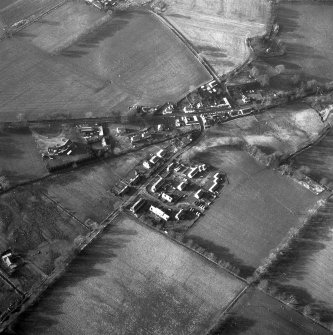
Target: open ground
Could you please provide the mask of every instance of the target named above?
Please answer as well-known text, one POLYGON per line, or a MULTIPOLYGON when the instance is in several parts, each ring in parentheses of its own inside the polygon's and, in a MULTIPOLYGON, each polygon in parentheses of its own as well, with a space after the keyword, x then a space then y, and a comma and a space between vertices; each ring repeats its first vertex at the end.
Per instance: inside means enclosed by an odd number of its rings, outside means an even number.
POLYGON ((257 267, 263 263, 273 249, 277 247, 284 239, 292 228, 300 226, 309 215, 309 211, 317 202, 321 198, 316 196, 290 179, 260 165, 247 153, 239 149, 237 145, 222 145, 207 149, 203 141, 203 148, 198 147, 188 154, 191 157, 207 163, 226 172, 229 181, 222 190, 219 196, 201 219, 188 231, 186 236, 207 250, 212 252, 240 269, 240 276, 249 277, 257 267))
POLYGON ((257 290, 253 289, 249 289, 237 302, 229 312, 224 322, 217 332, 211 335, 223 334, 224 335, 233 335, 237 334, 248 335, 256 335, 260 334, 271 335, 281 334, 296 335, 330 335, 329 331, 316 324, 312 321, 303 317, 299 313, 257 290))
POLYGON ((1 41, 0 60, 0 74, 3 79, 0 84, 0 115, 2 121, 13 120, 80 117, 105 116, 124 114, 128 111, 128 107, 136 103, 144 105, 155 105, 177 100, 191 89, 209 80, 210 76, 206 70, 172 32, 148 12, 139 11, 113 14, 107 22, 97 27, 94 26, 94 20, 85 20, 96 29, 92 31, 79 23, 83 20, 79 15, 96 17, 96 9, 89 7, 81 10, 82 3, 70 2, 66 8, 75 7, 64 15, 61 7, 43 17, 43 29, 40 29, 40 23, 36 23, 9 39, 1 41), (56 24, 73 28, 68 34, 62 43, 54 32, 56 24), (80 39, 71 46, 61 51, 59 55, 50 55, 45 50, 53 51, 61 46, 67 45, 69 41, 73 42, 80 39), (51 38, 47 39, 49 29, 51 38), (79 22, 71 25, 71 21, 79 22))
POLYGON ((71 333, 82 334, 168 334, 172 335, 186 333, 203 334, 217 321, 226 305, 242 290, 244 284, 238 280, 211 263, 207 263, 203 258, 172 242, 160 234, 138 224, 125 216, 121 216, 108 227, 103 235, 83 252, 72 264, 68 271, 46 294, 32 311, 23 316, 17 326, 20 334, 67 334, 71 333))
POLYGON ((246 43, 246 38, 264 34, 266 30, 266 24, 270 17, 270 5, 268 1, 263 0, 239 1, 230 1, 202 0, 198 1, 190 0, 176 0, 178 1, 166 0, 166 10, 163 15, 176 29, 182 33, 185 37, 194 47, 202 58, 208 61, 217 73, 221 75, 231 71, 236 67, 242 64, 250 56, 250 51, 246 43))

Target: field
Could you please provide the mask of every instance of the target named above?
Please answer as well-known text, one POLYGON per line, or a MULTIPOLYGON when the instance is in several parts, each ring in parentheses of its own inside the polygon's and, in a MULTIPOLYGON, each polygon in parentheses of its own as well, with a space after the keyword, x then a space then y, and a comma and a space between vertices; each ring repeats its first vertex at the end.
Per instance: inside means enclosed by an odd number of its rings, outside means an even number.
POLYGON ((246 38, 264 34, 266 30, 266 23, 269 19, 270 15, 270 6, 268 1, 263 0, 239 1, 225 1, 203 0, 198 1, 190 0, 179 0, 175 1, 166 1, 167 5, 167 10, 162 14, 176 29, 182 33, 185 37, 194 47, 202 58, 206 59, 216 72, 221 75, 226 73, 245 62, 249 55, 249 50, 246 44, 246 38))
POLYGON ((102 236, 82 253, 73 263, 66 273, 31 310, 19 322, 17 331, 21 334, 87 334, 183 334, 204 334, 218 319, 223 309, 234 296, 243 288, 244 284, 211 263, 207 263, 203 258, 170 241, 163 236, 140 225, 123 215, 114 224, 110 225, 102 236))
POLYGON ((251 156, 234 146, 225 145, 212 148, 199 148, 194 151, 191 157, 205 162, 226 172, 229 182, 222 190, 219 196, 204 215, 187 233, 187 237, 214 254, 239 268, 241 276, 248 277, 265 259, 276 246, 284 239, 291 228, 299 226, 309 214, 308 212, 316 203, 320 199, 288 178, 257 164, 251 156))
POLYGON ((245 335, 255 335, 259 334, 272 335, 284 334, 293 335, 327 335, 331 333, 310 320, 306 319, 293 310, 259 291, 253 289, 249 289, 230 311, 230 315, 217 333, 211 335, 219 335, 217 334, 230 335, 240 334, 245 335))
MULTIPOLYGON (((10 247, 16 251, 27 263, 32 264, 46 274, 50 274, 57 266, 62 259, 66 259, 67 253, 71 250, 74 241, 78 236, 87 234, 88 230, 82 226, 79 222, 73 219, 66 214, 53 202, 43 195, 43 187, 40 185, 32 187, 22 187, 1 196, 0 201, 1 210, 0 211, 0 229, 1 233, 0 240, 0 249, 5 250, 10 247)), ((30 285, 35 284, 34 276, 30 275, 30 270, 26 268, 24 276, 17 276, 20 280, 24 281, 29 277, 31 280, 30 285)))
POLYGON ((125 114, 130 106, 136 103, 146 105, 162 104, 168 101, 176 101, 191 89, 211 79, 209 74, 184 45, 157 19, 147 12, 134 12, 114 14, 105 24, 86 34, 70 47, 61 51, 59 55, 52 56, 44 50, 62 47, 82 35, 81 29, 82 15, 89 24, 96 16, 96 9, 89 7, 81 10, 82 4, 73 2, 67 5, 68 10, 63 22, 63 11, 61 7, 45 16, 42 22, 35 23, 12 38, 1 41, 0 56, 0 74, 3 79, 0 84, 0 117, 2 121, 13 120, 102 116, 125 114), (61 41, 55 32, 55 25, 59 25, 65 29, 69 25, 73 30, 67 32, 61 41), (47 39, 49 29, 52 39, 47 39), (70 5, 75 9, 69 11, 70 5), (73 21, 79 24, 69 24, 73 21))
POLYGON ((30 130, 28 128, 16 129, 0 130, 0 176, 4 176, 10 186, 29 180, 41 177, 48 174, 37 147, 30 130))
POLYGON ((22 298, 18 293, 1 278, 0 281, 0 316, 3 314, 10 305, 19 302, 22 298))
POLYGON ((305 167, 305 173, 314 179, 325 184, 328 184, 331 188, 333 180, 333 146, 332 139, 333 133, 332 128, 322 140, 312 146, 306 150, 295 156, 292 160, 292 164, 297 168, 305 167))
POLYGON ((331 293, 333 289, 333 266, 332 262, 333 252, 333 200, 331 197, 327 203, 311 220, 307 226, 295 240, 290 249, 283 255, 279 256, 279 261, 269 272, 267 278, 278 286, 279 291, 294 295, 299 305, 303 306, 310 306, 313 314, 319 314, 320 321, 333 325, 333 297, 331 293))
POLYGON ((0 17, 2 17, 3 22, 7 25, 11 25, 23 19, 30 17, 31 15, 38 14, 64 1, 62 0, 1 0, 0 7, 0 17))
POLYGON ((332 64, 333 54, 333 46, 330 33, 333 27, 333 5, 330 1, 322 2, 314 2, 310 1, 304 2, 291 2, 281 1, 278 6, 277 17, 277 21, 281 27, 281 31, 277 38, 286 45, 286 55, 279 57, 267 58, 265 59, 269 64, 274 65, 281 64, 285 65, 287 72, 300 73, 306 77, 313 78, 323 82, 333 80, 333 68, 332 64))
POLYGON ((324 131, 326 124, 322 122, 317 112, 303 103, 297 103, 286 106, 270 109, 259 115, 236 119, 220 126, 211 128, 207 134, 209 140, 205 141, 207 146, 224 145, 228 143, 239 143, 244 142, 257 147, 263 152, 268 155, 275 153, 283 157, 288 157, 318 139, 324 131))

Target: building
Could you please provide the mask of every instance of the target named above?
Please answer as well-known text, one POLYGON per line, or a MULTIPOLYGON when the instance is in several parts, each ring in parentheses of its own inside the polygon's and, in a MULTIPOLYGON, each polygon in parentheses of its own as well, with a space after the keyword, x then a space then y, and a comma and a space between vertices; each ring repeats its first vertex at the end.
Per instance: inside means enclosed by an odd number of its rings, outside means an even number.
POLYGON ((157 157, 162 158, 166 155, 166 154, 165 150, 161 149, 162 150, 159 150, 156 154, 157 157))
POLYGON ((183 117, 183 119, 185 123, 185 125, 199 125, 199 121, 197 116, 195 115, 191 116, 189 116, 183 117))
POLYGON ((153 155, 149 161, 152 165, 155 165, 159 160, 159 156, 158 158, 155 154, 154 157, 153 155))
POLYGON ((173 198, 169 195, 163 192, 161 196, 163 200, 165 200, 170 203, 173 202, 173 198))
POLYGON ((175 218, 178 222, 179 221, 181 217, 182 212, 183 214, 184 209, 181 209, 176 213, 175 218))
POLYGON ((175 164, 173 161, 172 163, 170 163, 167 167, 167 172, 168 172, 174 168, 175 164))
POLYGON ((192 109, 187 109, 189 108, 185 106, 183 109, 184 113, 191 113, 195 112, 195 110, 191 108, 192 109))
POLYGON ((170 217, 170 216, 165 213, 164 212, 164 211, 152 205, 150 207, 150 212, 154 213, 156 215, 165 221, 168 221, 170 217))
POLYGON ((220 184, 216 181, 214 181, 214 182, 210 188, 209 187, 209 192, 214 193, 217 189, 219 185, 220 184))
POLYGON ((150 165, 149 160, 148 162, 147 160, 143 162, 143 167, 149 170, 150 168, 151 170, 151 163, 150 165))
POLYGON ((117 127, 116 131, 117 133, 117 135, 122 135, 126 133, 126 128, 117 127))
POLYGON ((137 201, 136 201, 130 209, 131 212, 135 214, 146 204, 146 200, 142 198, 141 198, 137 201))
POLYGON ((137 143, 141 141, 142 141, 142 136, 141 134, 138 134, 134 135, 130 137, 130 140, 132 144, 137 143))
POLYGON ((179 191, 183 191, 186 187, 187 185, 187 181, 182 181, 177 187, 177 188, 179 191))
POLYGON ((52 147, 48 147, 48 153, 51 155, 59 155, 64 154, 72 148, 73 144, 71 140, 65 138, 61 140, 65 143, 61 144, 57 144, 57 145, 52 147))
POLYGON ((163 131, 164 129, 164 125, 162 124, 158 124, 157 127, 157 131, 163 131))
POLYGON ((204 193, 205 192, 201 189, 199 189, 194 195, 195 198, 200 199, 201 199, 204 193))
POLYGON ((151 190, 154 193, 161 187, 163 180, 162 176, 161 178, 160 176, 159 179, 152 185, 151 190))
POLYGON ((199 170, 199 172, 204 171, 208 170, 207 169, 207 165, 206 164, 202 164, 198 166, 199 170))
POLYGON ((129 184, 131 185, 135 185, 140 181, 141 177, 142 176, 138 173, 136 173, 136 175, 134 177, 130 179, 129 184))
POLYGON ((190 170, 190 171, 187 176, 191 179, 192 178, 199 172, 199 168, 196 166, 197 167, 192 167, 190 170))
POLYGON ((9 249, 2 253, 1 257, 1 261, 3 265, 6 269, 8 271, 11 273, 12 273, 17 269, 18 265, 15 261, 15 258, 11 250, 9 249))

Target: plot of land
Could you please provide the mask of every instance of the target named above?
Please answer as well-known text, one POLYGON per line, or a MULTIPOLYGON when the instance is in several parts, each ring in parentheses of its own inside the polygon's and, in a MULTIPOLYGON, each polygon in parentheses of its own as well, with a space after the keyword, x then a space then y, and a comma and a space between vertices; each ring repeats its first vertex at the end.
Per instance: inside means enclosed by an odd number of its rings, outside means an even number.
POLYGON ((226 172, 230 183, 224 187, 219 197, 205 214, 187 234, 187 236, 206 249, 213 252, 218 256, 239 267, 241 275, 245 277, 249 276, 253 271, 285 237, 291 228, 299 226, 308 215, 308 210, 313 207, 319 198, 289 179, 271 170, 258 165, 248 154, 234 147, 224 147, 220 146, 213 149, 206 149, 204 153, 197 153, 194 157, 226 172))
POLYGON ((23 19, 30 17, 31 15, 40 13, 58 4, 63 2, 63 0, 1 0, 0 7, 0 17, 2 17, 6 25, 11 25, 23 19))
POLYGON ((285 65, 287 71, 298 72, 321 81, 329 81, 333 79, 333 45, 331 41, 331 32, 333 28, 333 5, 331 1, 311 2, 282 2, 278 6, 277 17, 277 21, 281 26, 281 32, 278 37, 286 46, 286 54, 281 57, 268 58, 265 60, 273 65, 281 64, 285 65))
POLYGON ((244 284, 197 255, 172 242, 161 235, 142 226, 126 217, 121 217, 117 223, 110 226, 103 235, 76 259, 64 277, 50 290, 33 310, 23 317, 18 324, 20 334, 109 334, 193 334, 203 335, 218 318, 228 302, 243 288, 244 284))
POLYGON ((327 335, 331 333, 310 320, 303 317, 298 313, 274 299, 254 289, 250 289, 241 298, 231 310, 230 315, 220 329, 220 333, 216 334, 231 335, 237 334, 248 335, 256 335, 260 334, 275 335, 281 334, 296 335, 327 335))
MULTIPOLYGON (((109 21, 81 39, 73 46, 62 51, 60 56, 52 56, 33 45, 31 39, 37 43, 37 35, 23 31, 11 39, 2 41, 0 51, 0 74, 3 79, 0 84, 0 116, 2 121, 10 120, 83 117, 118 115, 128 113, 128 107, 136 103, 146 105, 162 104, 168 101, 176 101, 194 87, 210 79, 209 74, 190 52, 173 34, 148 12, 131 12, 123 14, 114 14, 109 21)), ((45 24, 38 23, 28 28, 37 31, 45 30, 38 41, 40 48, 49 48, 62 43, 56 35, 50 42, 45 38, 49 31, 54 32, 54 26, 48 24, 48 15, 43 17, 45 24)), ((62 24, 61 7, 51 13, 51 22, 62 24), (56 11, 61 11, 57 18, 56 11)), ((76 35, 80 35, 78 26, 73 25, 73 33, 63 34, 65 44, 76 35)), ((74 16, 82 12, 73 10, 63 24, 72 20, 82 22, 80 17, 74 16)), ((67 5, 81 8, 82 4, 73 3, 67 5)), ((92 16, 96 17, 96 10, 89 7, 92 16)), ((89 14, 84 13, 84 18, 89 14)))
POLYGON ((14 289, 1 278, 0 281, 0 316, 3 314, 10 305, 19 302, 22 298, 14 289))
MULTIPOLYGON (((88 229, 84 228, 81 224, 67 215, 54 203, 42 194, 43 189, 40 185, 32 187, 22 187, 1 196, 0 201, 0 249, 5 250, 8 248, 12 248, 25 260, 34 264, 45 273, 50 274, 59 263, 62 257, 66 258, 68 252, 73 247, 73 242, 78 236, 87 234, 88 229)), ((31 275, 27 276, 32 280, 29 285, 35 284, 31 275)), ((27 280, 22 275, 21 280, 27 280)))
POLYGON ((313 217, 307 226, 296 239, 287 253, 279 257, 279 262, 273 267, 268 275, 269 278, 280 286, 282 290, 294 295, 301 306, 308 305, 312 307, 312 312, 321 314, 321 321, 332 324, 333 320, 333 265, 332 261, 333 253, 333 200, 331 197, 325 207, 321 208, 317 215, 313 217))
POLYGON ((42 158, 38 150, 30 130, 27 127, 22 129, 14 129, 0 130, 0 176, 4 176, 9 184, 11 186, 21 182, 44 176, 48 173, 42 160, 42 158))
POLYGON ((166 1, 167 5, 167 9, 163 14, 166 18, 176 29, 182 33, 185 37, 195 48, 199 53, 201 57, 205 58, 218 74, 223 74, 229 72, 236 67, 243 63, 249 57, 249 50, 246 44, 246 38, 264 34, 266 29, 265 25, 270 15, 270 6, 268 1, 259 0, 243 1, 225 1, 203 0, 198 1, 190 0, 180 0, 176 1, 166 1))

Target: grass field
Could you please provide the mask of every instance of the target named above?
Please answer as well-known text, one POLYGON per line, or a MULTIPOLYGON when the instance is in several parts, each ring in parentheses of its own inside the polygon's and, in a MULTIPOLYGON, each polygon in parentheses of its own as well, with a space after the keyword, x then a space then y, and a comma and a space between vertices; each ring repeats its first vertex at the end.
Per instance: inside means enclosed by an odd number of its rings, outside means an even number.
MULTIPOLYGON (((46 274, 50 274, 61 260, 72 247, 76 237, 86 234, 89 231, 76 221, 63 212, 57 205, 44 196, 41 191, 43 190, 41 186, 35 186, 33 187, 22 187, 1 196, 0 201, 1 210, 0 211, 0 229, 1 233, 0 240, 0 249, 5 250, 10 247, 17 251, 23 259, 34 264, 46 274)), ((36 284, 33 281, 30 285, 36 284)), ((22 278, 23 281, 27 278, 22 278)))
POLYGON ((62 43, 54 33, 56 24, 72 26, 72 30, 63 35, 63 41, 65 45, 77 35, 82 27, 80 23, 71 25, 67 22, 82 22, 81 14, 85 17, 96 17, 96 10, 90 7, 84 9, 90 11, 82 14, 81 4, 73 2, 67 5, 74 8, 62 23, 63 15, 61 6, 50 14, 43 17, 44 24, 36 23, 12 38, 1 41, 0 56, 0 75, 3 79, 0 84, 0 117, 2 121, 10 120, 83 117, 117 115, 126 113, 129 106, 136 103, 146 105, 162 104, 168 101, 176 101, 192 88, 209 80, 209 74, 190 52, 173 34, 148 12, 131 12, 123 14, 116 14, 106 23, 83 37, 72 46, 64 50, 57 56, 50 56, 43 48, 52 48, 62 43), (46 39, 49 29, 53 40, 46 39), (33 32, 43 32, 39 39, 33 32), (32 43, 38 43, 40 49, 32 43))
POLYGON ((256 335, 260 334, 271 335, 278 335, 282 334, 295 335, 328 335, 331 333, 310 320, 306 319, 290 308, 282 304, 278 301, 254 289, 249 289, 233 307, 230 311, 230 315, 217 333, 212 335, 224 334, 222 335, 233 335, 237 334, 248 335, 256 335))
POLYGON ((63 2, 63 0, 1 0, 0 7, 0 15, 5 23, 7 25, 11 25, 14 23, 27 18, 32 15, 37 14, 43 12, 49 8, 58 4, 59 3, 63 2))
POLYGON ((14 129, 0 130, 0 176, 4 176, 8 181, 10 186, 12 186, 25 181, 41 177, 48 174, 30 130, 27 127, 22 129, 14 129))
POLYGON ((211 263, 207 263, 204 259, 167 239, 163 236, 140 225, 123 215, 106 230, 102 236, 81 254, 71 265, 67 272, 46 294, 19 322, 17 331, 21 334, 116 334, 171 334, 204 334, 211 325, 217 321, 223 309, 243 287, 244 284, 211 263))
POLYGON ((206 213, 187 233, 187 238, 194 240, 197 244, 214 253, 221 259, 225 260, 239 268, 241 276, 248 277, 269 255, 271 250, 278 246, 291 228, 299 226, 308 215, 308 211, 320 199, 310 192, 289 179, 271 170, 258 165, 251 156, 234 146, 217 146, 213 148, 200 148, 193 152, 193 157, 198 159, 226 172, 229 182, 222 190, 220 195, 206 213))
POLYGON ((10 305, 19 302, 22 298, 18 293, 1 278, 0 281, 0 316, 3 314, 10 305))
POLYGON ((225 1, 203 0, 198 1, 190 0, 183 0, 171 1, 166 1, 167 5, 167 9, 163 14, 172 25, 183 34, 186 38, 195 48, 198 52, 200 56, 207 60, 209 64, 213 67, 218 74, 223 74, 229 72, 237 66, 243 63, 249 57, 249 50, 246 44, 246 38, 264 34, 266 29, 266 23, 270 16, 270 6, 268 1, 262 0, 240 1, 225 1))
POLYGON ((304 306, 311 306, 313 312, 320 315, 320 321, 333 325, 333 266, 332 262, 333 252, 333 200, 331 197, 325 206, 321 208, 317 214, 312 218, 307 227, 302 230, 300 235, 295 239, 289 251, 279 257, 279 261, 270 271, 267 278, 276 283, 281 291, 294 295, 299 305, 304 306))
POLYGON ((333 45, 331 42, 331 36, 330 32, 333 28, 333 5, 331 1, 321 2, 315 2, 311 1, 303 2, 291 2, 281 1, 278 6, 277 17, 277 21, 281 27, 281 32, 278 37, 286 46, 286 54, 283 56, 264 59, 269 63, 273 65, 281 64, 285 65, 287 71, 296 72, 301 73, 307 77, 314 78, 320 81, 329 81, 333 80, 333 45))

